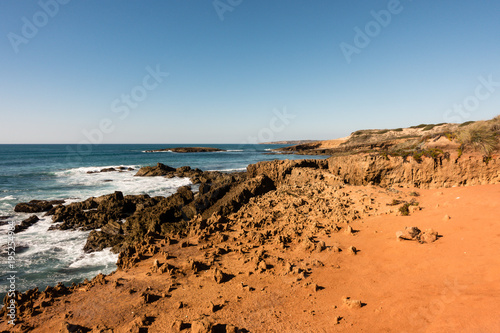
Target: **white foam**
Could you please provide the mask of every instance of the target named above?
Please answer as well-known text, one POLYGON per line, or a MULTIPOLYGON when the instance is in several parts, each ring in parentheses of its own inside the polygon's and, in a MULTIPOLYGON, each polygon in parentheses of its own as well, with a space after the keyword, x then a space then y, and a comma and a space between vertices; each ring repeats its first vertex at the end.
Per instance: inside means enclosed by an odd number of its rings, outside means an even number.
POLYGON ((0 201, 9 200, 16 200, 16 198, 14 196, 10 195, 5 197, 0 197, 0 201))
POLYGON ((78 168, 57 172, 58 182, 75 187, 75 191, 69 191, 72 198, 66 203, 84 200, 92 196, 98 196, 108 194, 117 191, 121 191, 125 195, 129 195, 148 194, 152 196, 168 196, 175 193, 177 188, 191 184, 190 178, 182 178, 176 177, 172 178, 158 177, 134 177, 139 167, 135 166, 124 166, 125 168, 134 167, 134 171, 127 171, 119 172, 115 171, 109 172, 105 172, 87 173, 101 170, 104 168, 119 168, 116 166, 111 166, 107 167, 92 167, 78 168))
POLYGON ((226 150, 226 152, 242 152, 245 150, 226 150))
POLYGON ((117 262, 118 258, 118 254, 112 253, 110 248, 107 248, 99 252, 87 253, 82 254, 78 259, 70 264, 69 267, 72 268, 93 267, 98 266, 105 266, 107 267, 113 265, 117 262))

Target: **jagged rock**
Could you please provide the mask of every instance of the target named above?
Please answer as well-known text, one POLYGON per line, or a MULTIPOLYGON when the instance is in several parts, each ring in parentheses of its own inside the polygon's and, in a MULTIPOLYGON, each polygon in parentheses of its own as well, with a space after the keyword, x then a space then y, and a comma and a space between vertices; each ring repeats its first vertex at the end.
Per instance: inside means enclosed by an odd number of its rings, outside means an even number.
POLYGON ((158 272, 158 271, 160 267, 159 261, 156 259, 154 259, 153 263, 150 269, 154 273, 158 272))
POLYGON ((416 227, 405 227, 405 231, 398 231, 396 234, 398 240, 414 240, 420 243, 430 243, 436 241, 438 237, 438 233, 430 228, 424 232, 416 227))
POLYGON ((158 163, 156 167, 147 166, 139 169, 135 176, 147 177, 158 176, 164 176, 171 172, 175 171, 177 169, 168 166, 161 163, 158 163))
POLYGON ((213 277, 214 281, 218 284, 226 282, 228 275, 218 268, 215 268, 213 271, 213 277))
POLYGON ((33 200, 27 203, 19 203, 15 206, 14 211, 17 212, 32 213, 36 213, 48 211, 52 209, 54 205, 59 205, 65 202, 63 201, 65 200, 55 200, 51 201, 39 200, 33 200))
POLYGON ((418 240, 418 238, 421 232, 421 230, 416 227, 404 227, 406 228, 402 231, 398 231, 397 234, 397 239, 399 240, 403 239, 404 240, 418 240))
POLYGON ((179 320, 176 320, 171 324, 170 329, 172 333, 176 333, 181 332, 182 328, 183 330, 184 325, 183 321, 179 320))
POLYGON ((258 263, 257 268, 260 272, 261 270, 261 272, 266 270, 267 269, 267 265, 265 261, 263 260, 262 260, 258 263))
POLYGON ((22 221, 21 224, 15 226, 14 233, 17 233, 25 230, 40 220, 39 219, 36 215, 33 215, 28 218, 22 221))
POLYGON ((121 227, 121 223, 115 221, 111 221, 101 228, 101 231, 105 233, 110 235, 114 235, 123 234, 123 231, 121 227))
POLYGON ((209 320, 205 318, 205 319, 194 321, 191 324, 191 332, 194 333, 210 333, 212 330, 212 324, 209 320))
POLYGON ((101 231, 92 230, 87 238, 87 241, 84 247, 84 251, 88 253, 97 251, 101 251, 106 248, 115 246, 121 244, 124 238, 122 235, 118 235, 116 234, 112 235, 101 231))
POLYGON ((271 179, 276 185, 283 183, 286 177, 291 174, 294 168, 322 169, 326 169, 328 167, 328 163, 323 160, 284 160, 280 161, 268 161, 260 162, 248 166, 247 171, 250 177, 255 177, 258 175, 264 175, 271 179))
POLYGON ((437 240, 438 238, 438 233, 435 231, 431 229, 429 229, 420 234, 419 241, 421 243, 431 243, 437 240))
POLYGON ((315 244, 315 248, 316 252, 321 252, 325 250, 326 246, 326 245, 324 241, 319 241, 319 242, 315 244))

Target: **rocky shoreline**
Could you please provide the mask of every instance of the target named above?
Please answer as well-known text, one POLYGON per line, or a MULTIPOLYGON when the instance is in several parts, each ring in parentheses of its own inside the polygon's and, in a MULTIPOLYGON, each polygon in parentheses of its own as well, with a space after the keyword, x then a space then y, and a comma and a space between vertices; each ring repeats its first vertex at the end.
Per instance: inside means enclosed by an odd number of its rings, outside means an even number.
MULTIPOLYGON (((359 255, 360 248, 349 243, 349 239, 360 231, 352 225, 369 217, 402 215, 404 206, 411 216, 422 208, 406 188, 422 189, 500 183, 500 158, 495 156, 486 162, 480 157, 474 155, 457 157, 452 154, 447 158, 443 156, 418 160, 372 154, 362 154, 317 160, 280 161, 262 162, 248 166, 247 172, 227 173, 202 171, 185 167, 175 169, 162 164, 141 168, 135 176, 189 177, 198 187, 198 192, 185 185, 170 197, 151 197, 147 195, 124 195, 120 192, 65 205, 54 202, 35 202, 19 205, 32 213, 40 212, 52 216, 55 229, 91 230, 85 248, 88 253, 110 247, 119 255, 117 271, 107 276, 100 275, 92 280, 68 287, 59 285, 41 292, 36 289, 17 294, 18 322, 14 331, 27 332, 35 328, 44 331, 139 332, 143 330, 184 332, 233 332, 258 331, 260 325, 250 320, 237 319, 229 313, 240 307, 252 312, 251 302, 279 302, 285 311, 288 305, 283 298, 291 291, 315 295, 325 288, 313 278, 328 266, 337 270, 335 262, 346 255, 359 255), (99 310, 111 317, 95 314, 100 319, 90 321, 80 312, 84 304, 99 303, 95 298, 104 293, 125 304, 99 310), (129 312, 132 308, 135 314, 128 318, 116 319, 109 311, 129 312), (55 309, 61 309, 61 317, 48 323, 43 320, 55 309), (265 284, 274 286, 275 292, 267 291, 265 284), (198 297, 211 298, 209 305, 198 297), (257 293, 256 286, 264 288, 257 293)), ((438 232, 431 230, 420 232, 419 226, 412 226, 397 233, 397 240, 414 239, 422 243, 439 242, 438 232)), ((363 308, 363 301, 346 296, 341 304, 348 308, 363 308)), ((285 330, 295 327, 305 328, 294 319, 292 326, 278 319, 285 330)), ((0 327, 6 328, 6 307, 1 312, 0 327)), ((342 324, 344 317, 340 314, 333 317, 333 324, 342 324)))

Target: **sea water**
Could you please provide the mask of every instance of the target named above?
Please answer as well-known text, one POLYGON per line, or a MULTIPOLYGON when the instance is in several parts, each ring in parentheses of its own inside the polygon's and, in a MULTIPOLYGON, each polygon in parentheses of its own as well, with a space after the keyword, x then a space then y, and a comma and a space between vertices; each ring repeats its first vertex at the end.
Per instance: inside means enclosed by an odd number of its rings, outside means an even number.
POLYGON ((14 239, 16 244, 14 268, 10 268, 7 254, 8 234, 8 222, 18 223, 34 214, 15 213, 14 208, 17 203, 33 200, 49 200, 64 199, 66 204, 119 191, 126 195, 148 194, 152 196, 168 196, 176 192, 179 187, 192 184, 188 178, 133 177, 141 166, 155 165, 159 162, 173 167, 188 166, 205 170, 234 171, 245 170, 248 165, 263 160, 302 158, 304 156, 269 154, 270 149, 282 147, 283 145, 109 145, 0 145, 0 215, 9 217, 0 221, 0 261, 0 298, 7 292, 9 271, 16 271, 16 290, 23 291, 36 287, 42 290, 47 286, 61 282, 68 285, 73 282, 77 283, 101 273, 107 274, 116 269, 117 254, 112 253, 109 249, 87 254, 83 250, 89 232, 69 230, 48 230, 53 223, 51 217, 45 217, 43 212, 36 214, 41 220, 23 232, 15 234, 14 239), (199 153, 176 153, 168 152, 146 153, 150 150, 186 146, 208 146, 227 150, 223 152, 199 153), (131 171, 117 172, 91 173, 100 169, 120 166, 135 169, 131 171))

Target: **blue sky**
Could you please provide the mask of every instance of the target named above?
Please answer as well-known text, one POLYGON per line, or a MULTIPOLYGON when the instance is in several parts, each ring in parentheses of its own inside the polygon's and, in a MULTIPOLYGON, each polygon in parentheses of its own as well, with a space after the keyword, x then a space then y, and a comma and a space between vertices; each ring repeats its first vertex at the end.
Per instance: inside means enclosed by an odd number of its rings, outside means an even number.
POLYGON ((377 128, 395 128, 423 123, 458 122, 491 118, 500 113, 500 2, 491 0, 477 2, 467 1, 394 0, 386 1, 299 1, 295 0, 139 1, 58 0, 22 1, 6 0, 0 2, 0 143, 227 143, 295 139, 330 139, 345 136, 356 129, 377 128))

